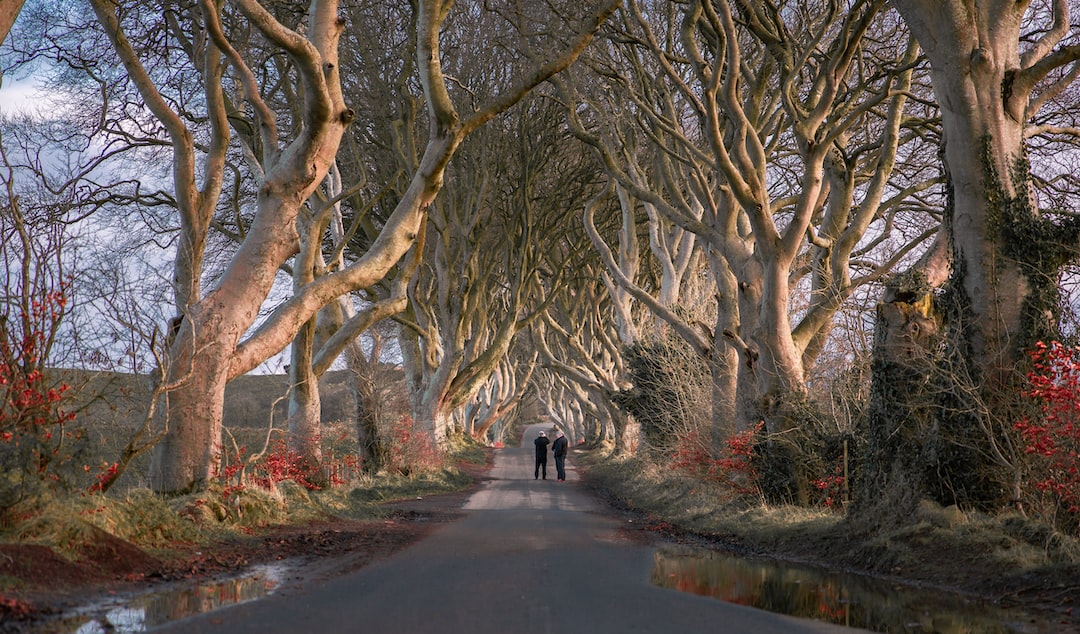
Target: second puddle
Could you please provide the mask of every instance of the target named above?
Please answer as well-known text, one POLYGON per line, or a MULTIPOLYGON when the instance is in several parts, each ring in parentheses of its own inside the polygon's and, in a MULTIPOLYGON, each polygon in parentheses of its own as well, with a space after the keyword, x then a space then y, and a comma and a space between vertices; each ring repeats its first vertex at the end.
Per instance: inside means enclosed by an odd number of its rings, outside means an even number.
POLYGON ((656 585, 785 614, 880 632, 943 633, 951 634, 1032 633, 1047 631, 1023 613, 1011 612, 947 594, 904 587, 865 577, 830 572, 772 561, 736 557, 712 550, 681 548, 660 549, 655 555, 651 581, 656 585))

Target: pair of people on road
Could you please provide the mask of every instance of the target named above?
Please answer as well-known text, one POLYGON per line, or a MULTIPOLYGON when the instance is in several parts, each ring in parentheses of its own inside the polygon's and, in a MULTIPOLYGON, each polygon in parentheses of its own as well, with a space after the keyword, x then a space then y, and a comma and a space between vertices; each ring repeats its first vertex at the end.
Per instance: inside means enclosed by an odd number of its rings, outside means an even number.
POLYGON ((555 462, 557 474, 557 480, 561 482, 566 480, 565 469, 565 462, 568 446, 568 441, 561 429, 556 431, 556 437, 553 442, 548 439, 545 432, 541 430, 534 441, 535 451, 535 458, 534 479, 540 479, 541 475, 546 481, 547 469, 547 458, 548 446, 550 442, 555 462))

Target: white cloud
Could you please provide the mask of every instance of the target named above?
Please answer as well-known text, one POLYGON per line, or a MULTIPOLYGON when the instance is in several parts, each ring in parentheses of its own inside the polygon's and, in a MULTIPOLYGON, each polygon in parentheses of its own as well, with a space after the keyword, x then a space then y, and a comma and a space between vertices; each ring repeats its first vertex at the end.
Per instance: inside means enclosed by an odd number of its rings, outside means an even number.
POLYGON ((32 78, 14 79, 8 76, 2 78, 0 85, 0 116, 11 116, 21 112, 28 112, 34 109, 36 103, 40 101, 40 90, 32 78))

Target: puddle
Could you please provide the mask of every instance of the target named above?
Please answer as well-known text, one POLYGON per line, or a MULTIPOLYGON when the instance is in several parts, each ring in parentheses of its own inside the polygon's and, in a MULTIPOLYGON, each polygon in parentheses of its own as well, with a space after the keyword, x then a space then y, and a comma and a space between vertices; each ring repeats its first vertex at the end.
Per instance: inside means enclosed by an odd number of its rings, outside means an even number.
POLYGON ((281 563, 261 566, 254 566, 248 574, 201 585, 176 588, 172 590, 104 601, 81 607, 33 631, 39 634, 49 633, 102 634, 143 632, 162 624, 267 596, 277 588, 287 569, 281 563))
POLYGON ((655 554, 651 581, 656 585, 784 614, 879 632, 965 634, 1028 633, 1049 632, 1024 614, 1005 610, 944 593, 914 589, 856 575, 835 573, 768 560, 741 558, 710 550, 681 548, 662 549, 655 554))

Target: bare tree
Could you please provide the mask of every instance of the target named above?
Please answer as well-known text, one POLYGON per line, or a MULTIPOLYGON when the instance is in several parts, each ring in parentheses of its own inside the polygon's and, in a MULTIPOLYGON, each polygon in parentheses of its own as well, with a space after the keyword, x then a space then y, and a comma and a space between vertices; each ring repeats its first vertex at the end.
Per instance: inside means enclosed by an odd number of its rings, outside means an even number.
POLYGON ((1032 135, 1075 136, 1075 131, 1044 118, 1046 125, 1033 125, 1080 72, 1080 44, 1076 27, 1070 23, 1071 3, 1066 0, 1040 2, 900 0, 895 5, 924 49, 931 66, 934 89, 942 111, 944 134, 944 156, 952 197, 947 226, 955 290, 968 313, 963 319, 972 326, 963 335, 971 350, 973 367, 982 367, 990 390, 1006 384, 1023 347, 1057 328, 1044 311, 1056 312, 1056 294, 1043 292, 1057 283, 1056 271, 1071 252, 1077 231, 1075 223, 1058 224, 1058 230, 1040 230, 1049 220, 1039 208, 1027 157, 1032 135), (1066 253, 1047 259, 1048 249, 1060 254, 1063 245, 1066 253))
POLYGON ((1080 227, 1075 218, 1078 202, 1060 158, 1073 154, 1078 131, 1074 124, 1075 79, 1080 72, 1080 33, 1070 21, 1073 3, 1063 0, 1012 3, 986 0, 972 2, 901 0, 893 3, 925 51, 942 120, 941 151, 949 194, 939 241, 915 269, 896 279, 882 303, 874 374, 876 425, 868 435, 868 469, 862 501, 869 508, 903 509, 924 495, 948 503, 988 506, 1019 500, 1019 461, 1011 436, 1012 424, 1020 418, 1018 368, 1024 359, 1023 350, 1036 341, 1058 338, 1061 315, 1060 283, 1065 266, 1076 259, 1080 227), (895 451, 915 434, 925 451, 895 451), (892 392, 898 384, 913 386, 909 400, 892 392))
MULTIPOLYGON (((571 273, 565 260, 572 255, 563 245, 564 227, 572 225, 573 200, 594 174, 590 163, 561 152, 557 126, 558 112, 548 101, 541 98, 527 100, 513 115, 499 119, 468 142, 449 171, 443 195, 431 209, 427 244, 429 254, 410 290, 410 320, 401 320, 408 327, 402 336, 413 341, 403 349, 414 402, 414 417, 442 443, 454 424, 462 432, 465 409, 492 380, 507 359, 518 335, 540 316, 571 273)), ((509 393, 500 399, 508 405, 515 401, 509 393)))
POLYGON ((65 323, 73 304, 72 274, 67 271, 76 261, 67 251, 75 242, 68 224, 78 197, 67 190, 57 197, 24 183, 35 183, 32 172, 14 164, 8 155, 4 136, 0 133, 0 290, 0 466, 0 517, 15 504, 61 482, 70 483, 68 470, 81 445, 74 430, 71 385, 64 382, 63 373, 55 368, 56 361, 67 357, 70 340, 65 334, 65 323))
POLYGON ((637 424, 615 405, 615 394, 630 387, 625 380, 626 374, 610 297, 599 273, 604 266, 582 256, 566 292, 560 295, 544 315, 544 319, 533 324, 531 331, 532 344, 540 354, 541 367, 538 371, 546 398, 542 399, 551 417, 573 438, 580 438, 596 444, 612 446, 617 451, 632 451, 637 424))
POLYGON ((198 72, 203 94, 189 105, 204 108, 204 116, 188 121, 152 73, 171 51, 134 46, 127 33, 140 17, 155 17, 154 8, 120 5, 100 0, 91 4, 133 87, 161 127, 162 135, 173 152, 173 191, 181 229, 174 281, 176 304, 181 315, 170 352, 164 423, 169 426, 155 458, 153 484, 160 491, 180 491, 200 486, 214 473, 220 451, 221 406, 225 383, 287 345, 319 309, 348 291, 370 287, 385 275, 411 245, 426 210, 441 185, 442 174, 451 155, 466 136, 573 60, 611 9, 609 4, 585 19, 579 36, 491 102, 460 119, 441 71, 440 29, 450 12, 447 3, 418 2, 415 15, 416 68, 429 116, 429 138, 409 187, 364 255, 342 270, 323 276, 300 288, 249 333, 283 263, 301 248, 296 221, 301 208, 323 182, 334 162, 342 136, 356 114, 343 103, 337 44, 346 25, 338 16, 338 2, 313 1, 300 26, 250 0, 224 6, 210 1, 176 12, 169 7, 155 16, 179 27, 173 33, 198 72), (209 227, 222 195, 235 95, 252 112, 256 127, 238 134, 259 157, 257 204, 249 231, 210 290, 203 291, 203 262, 209 227), (285 79, 303 93, 300 111, 276 112, 247 53, 252 32, 281 51, 288 67, 274 69, 270 81, 285 79), (206 122, 197 135, 194 125, 206 122))
MULTIPOLYGON (((538 352, 533 351, 527 362, 512 353, 507 356, 480 390, 475 399, 474 415, 467 417, 466 433, 481 441, 487 440, 491 430, 514 414, 515 410, 522 401, 531 382, 533 374, 537 367, 538 352)), ((497 437, 490 440, 502 440, 497 437)))
POLYGON ((858 287, 876 281, 934 232, 895 233, 899 213, 919 207, 905 202, 936 182, 915 170, 896 170, 897 156, 913 156, 910 146, 898 155, 899 146, 919 139, 904 126, 918 121, 903 117, 917 58, 915 47, 898 38, 881 2, 858 2, 850 6, 822 5, 821 12, 794 2, 780 6, 734 2, 677 4, 628 3, 613 45, 590 54, 590 67, 600 71, 603 90, 588 88, 589 78, 580 79, 576 94, 566 92, 578 136, 595 150, 611 178, 640 201, 697 236, 706 251, 717 290, 716 321, 706 330, 670 320, 713 363, 715 440, 764 416, 771 431, 783 431, 793 424, 785 407, 806 395, 805 377, 831 329, 832 317, 858 287), (608 113, 624 113, 637 124, 619 126, 608 113), (809 295, 806 304, 796 303, 802 291, 809 295), (620 109, 606 104, 612 101, 631 104, 620 109))

